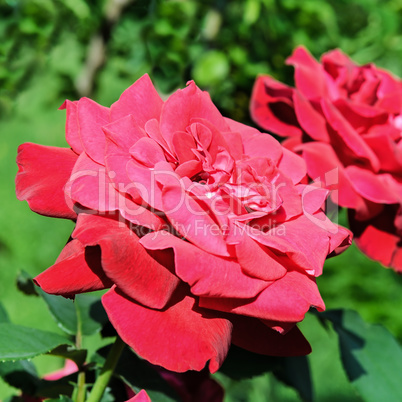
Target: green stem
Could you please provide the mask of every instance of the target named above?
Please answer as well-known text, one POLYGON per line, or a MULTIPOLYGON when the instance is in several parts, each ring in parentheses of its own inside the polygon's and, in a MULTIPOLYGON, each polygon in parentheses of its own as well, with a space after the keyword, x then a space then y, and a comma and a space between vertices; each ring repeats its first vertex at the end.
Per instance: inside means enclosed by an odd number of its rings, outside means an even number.
POLYGON ((97 379, 93 387, 87 400, 87 402, 99 402, 112 376, 121 354, 125 346, 125 344, 118 335, 115 342, 110 350, 105 362, 97 379))
POLYGON ((86 387, 86 383, 85 385, 86 380, 85 373, 84 371, 80 371, 78 375, 77 384, 77 392, 75 402, 83 402, 85 401, 86 387))
MULTIPOLYGON (((74 400, 76 402, 84 402, 86 394, 86 378, 85 371, 82 371, 82 367, 80 367, 80 371, 78 375, 77 384, 76 394, 74 400)), ((81 316, 79 308, 76 305, 77 323, 76 344, 76 348, 79 350, 82 346, 82 333, 81 329, 82 325, 81 316)))

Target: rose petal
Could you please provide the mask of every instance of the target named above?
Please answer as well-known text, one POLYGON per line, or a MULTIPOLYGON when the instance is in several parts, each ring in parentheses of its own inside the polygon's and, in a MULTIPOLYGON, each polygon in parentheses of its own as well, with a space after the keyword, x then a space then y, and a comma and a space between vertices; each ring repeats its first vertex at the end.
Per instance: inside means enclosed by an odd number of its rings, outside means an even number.
POLYGON ((325 70, 336 80, 338 72, 339 67, 345 67, 350 70, 357 65, 343 52, 339 49, 334 49, 322 55, 321 60, 325 70))
POLYGON ((190 82, 186 88, 177 91, 167 99, 163 107, 160 119, 160 129, 164 137, 168 144, 172 144, 172 138, 175 132, 180 131, 186 131, 186 127, 190 125, 192 119, 199 118, 205 119, 214 125, 219 131, 228 131, 227 124, 216 107, 212 102, 208 93, 200 90, 194 82, 190 82))
POLYGON ((345 169, 355 190, 362 196, 376 203, 380 203, 391 204, 400 202, 402 199, 402 184, 397 182, 390 174, 376 174, 366 169, 363 169, 357 166, 349 166, 345 169))
POLYGON ((122 118, 104 126, 102 129, 108 141, 116 146, 120 150, 128 153, 130 148, 138 141, 143 138, 146 138, 146 134, 144 130, 137 124, 133 115, 129 115, 122 118))
POLYGON ((110 112, 112 121, 122 118, 128 115, 132 115, 136 123, 141 127, 145 127, 145 123, 149 120, 154 119, 159 119, 163 103, 163 102, 153 85, 147 73, 140 78, 136 82, 123 92, 118 101, 111 106, 110 112))
POLYGON ((325 187, 330 189, 339 190, 331 194, 333 200, 342 207, 359 209, 363 204, 362 197, 356 192, 343 168, 342 164, 335 153, 332 147, 328 144, 314 142, 300 145, 297 149, 302 151, 303 158, 306 162, 308 174, 314 181, 321 182, 325 187))
POLYGON ((184 177, 191 178, 195 176, 202 171, 202 164, 200 161, 196 160, 191 160, 180 164, 175 170, 176 174, 183 178, 184 177))
POLYGON ((102 267, 107 276, 128 296, 146 306, 159 309, 164 307, 179 284, 179 279, 168 269, 151 256, 139 242, 139 237, 122 222, 102 216, 80 214, 77 221, 77 226, 72 235, 86 245, 99 245, 102 253, 102 267))
POLYGON ((298 267, 304 270, 311 275, 318 276, 322 273, 323 264, 329 252, 330 239, 331 233, 327 231, 327 227, 325 224, 321 225, 321 221, 314 213, 310 216, 303 215, 295 219, 291 220, 274 227, 266 232, 250 229, 245 226, 242 227, 248 231, 249 235, 258 242, 262 244, 287 255, 292 262, 298 267), (301 232, 304 236, 299 236, 301 232))
POLYGON ((133 160, 129 160, 126 166, 128 175, 140 196, 147 204, 156 209, 162 211, 164 208, 162 201, 162 189, 164 184, 168 184, 177 185, 180 181, 180 177, 173 170, 170 164, 166 162, 158 162, 153 169, 143 167, 133 160))
POLYGON ((236 121, 226 117, 224 118, 229 127, 231 133, 236 132, 237 132, 241 134, 241 138, 244 140, 249 138, 260 133, 256 128, 252 127, 236 121))
POLYGON ((251 97, 250 106, 250 111, 252 119, 261 127, 274 133, 283 136, 300 136, 302 132, 296 117, 293 106, 292 97, 293 89, 267 76, 262 75, 258 77, 254 84, 251 97))
POLYGON ((293 100, 295 112, 299 123, 303 129, 311 138, 318 141, 329 142, 330 138, 328 132, 327 133, 326 121, 322 114, 317 111, 313 106, 298 90, 293 90, 293 100))
POLYGON ((77 105, 78 101, 72 102, 67 100, 60 106, 59 110, 66 109, 66 123, 65 127, 66 135, 66 141, 77 154, 83 153, 84 149, 81 140, 79 132, 78 118, 77 113, 77 105))
POLYGON ((217 371, 225 358, 230 344, 232 325, 227 319, 217 317, 207 310, 200 309, 196 304, 194 299, 189 296, 179 295, 162 311, 148 309, 124 297, 116 288, 113 288, 102 297, 102 302, 112 324, 124 341, 130 346, 142 357, 152 363, 173 371, 182 372, 189 370, 202 370, 209 359, 209 369, 212 373, 217 371))
POLYGON ((16 191, 18 200, 26 200, 33 211, 42 215, 70 219, 76 219, 76 213, 72 210, 73 202, 64 193, 64 187, 69 178, 78 156, 70 149, 44 146, 29 143, 25 143, 18 148, 17 162, 19 169, 16 178, 16 191))
POLYGON ((257 243, 246 234, 243 233, 242 241, 236 244, 236 255, 243 272, 252 277, 270 281, 278 279, 286 275, 287 269, 283 266, 275 259, 275 255, 267 248, 257 243))
POLYGON ((171 248, 174 250, 176 275, 191 286, 191 290, 194 295, 199 295, 215 297, 227 297, 248 298, 256 296, 260 291, 269 285, 269 282, 252 278, 242 273, 239 265, 234 261, 215 256, 198 248, 187 242, 176 237, 165 231, 161 231, 148 234, 139 241, 147 250, 160 250, 171 248))
POLYGON ((250 157, 261 157, 271 159, 275 164, 281 159, 282 155, 282 148, 277 140, 276 140, 271 136, 267 134, 262 136, 261 134, 252 137, 249 139, 243 142, 244 150, 244 154, 250 157))
POLYGON ((387 172, 398 174, 402 171, 402 149, 398 148, 395 142, 391 139, 388 132, 380 133, 375 133, 367 135, 366 134, 364 138, 367 144, 373 149, 381 163, 381 170, 387 172))
POLYGON ((82 145, 87 154, 96 162, 102 164, 104 163, 105 145, 105 136, 101 128, 110 122, 109 113, 109 108, 104 107, 87 98, 81 98, 77 104, 77 115, 79 126, 79 131, 82 145))
POLYGON ((313 185, 303 185, 301 184, 297 186, 300 193, 302 199, 303 211, 307 214, 312 214, 323 207, 329 193, 327 189, 315 186, 313 182, 313 185))
POLYGON ((282 157, 279 162, 278 167, 280 171, 292 180, 293 184, 297 184, 306 176, 307 170, 305 161, 301 157, 285 148, 282 148, 282 157))
POLYGON ((320 63, 316 61, 304 47, 299 46, 299 47, 295 49, 292 55, 286 60, 286 64, 295 66, 295 84, 299 91, 309 100, 328 96, 327 87, 323 69, 320 63))
POLYGON ((312 351, 308 342, 298 328, 295 326, 285 334, 281 334, 265 325, 259 320, 249 317, 232 315, 230 318, 233 324, 232 343, 251 352, 261 354, 272 356, 300 356, 308 354, 312 351))
POLYGON ((66 184, 66 194, 74 201, 88 208, 99 211, 108 211, 116 208, 113 196, 116 191, 110 184, 103 165, 98 164, 88 157, 88 156, 84 151, 78 158, 68 182, 66 184))
POLYGON ((45 375, 44 375, 43 379, 53 381, 58 380, 71 374, 75 373, 79 371, 79 369, 76 363, 71 360, 67 359, 63 368, 45 375))
POLYGON ((136 161, 149 168, 153 168, 159 162, 166 160, 163 150, 157 142, 150 138, 144 137, 137 141, 130 149, 130 153, 136 161))
POLYGON ((314 278, 301 273, 297 271, 290 271, 282 278, 276 281, 262 292, 256 297, 248 301, 240 299, 230 298, 212 298, 201 297, 199 303, 200 307, 241 315, 254 317, 259 319, 289 322, 298 322, 302 320, 311 306, 315 306, 320 312, 326 308, 320 295, 314 278))
POLYGON ((199 138, 197 139, 200 147, 206 150, 206 145, 209 144, 207 149, 209 154, 211 155, 212 162, 215 162, 217 155, 223 152, 226 152, 230 155, 229 151, 231 147, 227 144, 227 139, 225 136, 226 131, 221 131, 216 127, 209 121, 205 119, 196 117, 191 119, 191 124, 189 128, 195 139, 199 138))
POLYGON ((180 165, 181 164, 194 159, 195 155, 191 150, 196 148, 196 144, 194 138, 191 134, 187 132, 182 131, 174 133, 172 138, 172 142, 173 148, 179 160, 180 165))
POLYGON ((324 113, 328 123, 333 128, 330 132, 330 136, 336 147, 340 147, 344 153, 351 152, 353 157, 359 158, 369 164, 374 171, 378 171, 380 167, 379 161, 375 154, 362 138, 353 128, 350 124, 340 113, 334 106, 325 99, 322 99, 321 104, 324 113))
POLYGON ((380 78, 380 84, 377 93, 379 99, 376 105, 377 107, 385 110, 391 114, 399 114, 402 107, 401 84, 400 80, 395 79, 391 74, 383 70, 377 69, 376 73, 380 78))
MULTIPOLYGON (((275 182, 276 197, 280 200, 282 200, 281 206, 285 214, 285 219, 289 220, 294 217, 301 214, 303 212, 302 205, 302 201, 295 186, 289 178, 279 173, 276 181, 275 182)), ((272 217, 278 221, 276 222, 281 222, 281 210, 277 210, 277 214, 272 214, 272 217)))
POLYGON ((221 385, 211 377, 209 372, 205 370, 200 372, 194 371, 188 371, 184 373, 178 373, 166 370, 159 367, 156 369, 161 376, 168 384, 174 388, 182 402, 223 402, 224 395, 224 391, 221 385))
MULTIPOLYGON (((133 194, 133 190, 137 191, 131 184, 119 183, 116 190, 116 183, 112 182, 104 167, 94 162, 83 153, 79 157, 69 181, 66 185, 65 191, 68 196, 81 205, 87 208, 101 212, 111 212, 119 210, 124 218, 135 224, 147 227, 154 230, 158 230, 164 226, 165 222, 161 217, 154 214, 146 208, 149 205, 138 205, 128 194, 133 194)), ((80 207, 76 205, 74 210, 78 210, 80 207)), ((143 204, 141 198, 137 200, 143 204)))
POLYGON ((386 206, 381 214, 370 220, 362 221, 357 220, 354 212, 349 210, 349 221, 350 227, 354 234, 357 246, 369 257, 383 264, 384 266, 393 268, 398 272, 402 272, 402 257, 401 234, 397 232, 394 222, 396 211, 396 205, 386 206))
POLYGON ((106 137, 105 162, 107 173, 111 181, 117 190, 131 195, 136 202, 141 202, 140 196, 127 174, 127 163, 133 159, 129 152, 130 148, 139 140, 146 137, 146 133, 135 122, 133 116, 129 115, 102 128, 106 137))
MULTIPOLYGON (((345 228, 334 223, 326 216, 324 212, 320 210, 308 216, 308 218, 318 227, 326 232, 329 237, 329 254, 336 255, 342 253, 352 243, 353 235, 351 231, 345 228)), ((317 272, 321 272, 321 270, 317 272)))
POLYGON ((47 293, 61 295, 68 297, 72 297, 76 294, 104 289, 112 286, 113 284, 102 271, 100 249, 97 247, 85 247, 82 243, 77 240, 71 240, 64 248, 57 260, 55 264, 34 278, 34 282, 39 286, 47 293))
POLYGON ((168 143, 161 133, 159 121, 157 119, 153 119, 146 122, 145 126, 145 130, 148 136, 156 142, 164 149, 166 154, 171 156, 174 161, 174 157, 172 151, 172 144, 168 143))
POLYGON ((344 117, 352 126, 357 132, 363 134, 369 131, 372 127, 388 125, 388 115, 382 110, 370 105, 350 102, 348 99, 341 99, 334 100, 334 104, 344 117))
POLYGON ((163 189, 162 196, 163 210, 174 228, 186 239, 207 252, 221 256, 229 256, 227 248, 220 225, 210 216, 214 211, 206 210, 180 186, 176 185, 166 185, 163 189))
POLYGON ((133 397, 127 400, 126 402, 152 402, 145 390, 142 390, 133 397))

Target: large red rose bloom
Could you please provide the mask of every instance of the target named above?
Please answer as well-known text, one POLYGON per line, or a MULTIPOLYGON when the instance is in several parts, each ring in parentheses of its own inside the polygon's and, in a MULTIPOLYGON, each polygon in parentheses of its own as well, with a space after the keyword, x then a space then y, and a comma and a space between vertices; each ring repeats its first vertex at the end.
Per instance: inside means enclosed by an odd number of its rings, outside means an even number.
POLYGON ((71 297, 78 293, 110 288, 103 297, 103 304, 111 322, 124 341, 146 360, 174 371, 201 370, 209 360, 209 370, 214 373, 223 362, 231 343, 255 352, 271 355, 300 355, 310 352, 310 346, 296 326, 311 306, 323 311, 324 306, 314 278, 321 274, 325 257, 349 244, 351 233, 329 222, 321 209, 328 190, 299 184, 306 172, 303 159, 285 149, 269 135, 222 117, 207 95, 192 82, 163 102, 146 74, 124 92, 118 101, 107 109, 86 98, 63 104, 67 112, 66 137, 71 150, 24 143, 20 148, 18 156, 17 194, 20 199, 26 199, 33 210, 41 214, 76 220, 76 226, 68 243, 54 265, 35 278, 35 282, 46 292, 71 297))
POLYGON ((319 64, 304 48, 298 47, 286 62, 295 67, 295 88, 287 86, 268 76, 260 76, 254 86, 250 108, 253 119, 263 128, 279 135, 289 137, 282 145, 302 155, 307 165, 308 174, 312 180, 320 179, 329 189, 338 190, 333 193, 333 200, 343 207, 349 208, 349 221, 358 246, 370 257, 402 273, 402 81, 371 64, 359 66, 337 49, 323 55, 319 64))

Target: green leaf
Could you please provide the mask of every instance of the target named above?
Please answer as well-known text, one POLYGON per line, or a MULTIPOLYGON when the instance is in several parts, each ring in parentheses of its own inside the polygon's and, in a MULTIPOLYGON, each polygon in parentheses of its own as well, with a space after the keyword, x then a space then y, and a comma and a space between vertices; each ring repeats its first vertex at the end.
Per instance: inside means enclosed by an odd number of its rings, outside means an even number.
POLYGON ((278 358, 271 357, 253 353, 232 345, 226 358, 219 371, 232 379, 239 380, 256 376, 266 372, 270 372, 279 367, 279 362, 278 358))
POLYGON ((61 345, 47 353, 50 355, 62 357, 71 360, 76 363, 78 367, 81 367, 85 362, 87 354, 87 350, 76 349, 74 346, 66 345, 61 345))
POLYGON ((91 14, 91 10, 89 6, 85 1, 81 0, 63 0, 63 4, 71 10, 78 18, 83 19, 89 18, 91 14))
POLYGON ((281 364, 279 368, 273 371, 276 377, 287 385, 295 388, 303 400, 304 401, 313 401, 313 390, 312 381, 309 362, 307 356, 298 356, 296 357, 285 357, 281 358, 281 364))
POLYGON ((312 309, 305 318, 299 325, 302 332, 311 345, 313 352, 308 357, 312 377, 314 396, 314 401, 336 401, 361 402, 361 398, 357 393, 348 378, 343 367, 339 347, 338 336, 330 322, 325 320, 326 326, 321 325, 323 320, 319 320, 318 314, 311 314, 317 310, 312 309))
POLYGON ((9 317, 3 305, 3 304, 0 303, 0 323, 4 322, 5 323, 10 322, 9 317))
POLYGON ((81 329, 82 335, 91 335, 96 333, 100 331, 104 325, 108 322, 108 318, 106 313, 98 296, 96 296, 85 294, 81 294, 76 296, 75 300, 76 308, 79 314, 81 322, 81 329))
POLYGON ((76 373, 70 375, 57 380, 41 380, 39 385, 36 391, 36 394, 47 401, 49 400, 46 398, 53 398, 57 401, 70 401, 72 400, 65 395, 71 395, 74 390, 73 384, 77 382, 77 377, 76 373), (63 399, 57 399, 61 397, 63 399))
POLYGON ((380 325, 374 325, 364 322, 357 312, 350 310, 331 310, 319 315, 331 321, 338 335, 343 365, 349 379, 365 401, 397 401, 402 400, 402 389, 400 382, 400 376, 402 372, 402 349, 390 332, 380 325))
POLYGON ((21 390, 24 394, 34 396, 39 396, 43 398, 57 398, 59 394, 71 394, 74 388, 72 384, 76 382, 77 373, 74 373, 58 380, 45 380, 38 377, 34 364, 32 362, 25 360, 22 360, 13 362, 10 361, 0 362, 0 375, 5 382, 14 387, 21 390))
POLYGON ((229 73, 230 69, 230 65, 226 54, 220 51, 212 50, 203 54, 194 66, 193 71, 193 76, 197 84, 203 86, 210 86, 225 80, 229 73))
POLYGON ((53 317, 56 321, 61 329, 68 334, 73 335, 77 333, 79 326, 82 335, 91 335, 101 330, 103 325, 108 321, 107 316, 99 299, 97 296, 82 294, 76 295, 75 300, 67 299, 61 296, 47 294, 43 290, 39 289, 39 293, 43 298, 47 305, 53 317))
POLYGON ((31 296, 31 295, 38 296, 37 289, 30 275, 25 271, 23 270, 17 274, 17 287, 20 291, 26 295, 31 296))
POLYGON ((12 395, 8 397, 1 402, 25 402, 22 398, 22 397, 14 395, 12 395))
POLYGON ((54 318, 60 328, 65 332, 70 335, 75 335, 77 331, 77 320, 76 311, 73 300, 62 297, 63 296, 52 295, 45 292, 41 289, 38 289, 39 295, 43 298, 47 305, 53 318, 54 318))
POLYGON ((58 334, 41 330, 8 323, 0 323, 0 360, 18 360, 31 358, 48 352, 60 345, 65 344, 70 344, 71 341, 58 334))
POLYGON ((34 394, 37 388, 40 381, 37 375, 35 367, 32 363, 27 361, 21 360, 22 361, 10 362, 12 361, 0 362, 0 375, 4 381, 15 388, 20 389, 25 393, 30 395, 34 394))
MULTIPOLYGON (((141 359, 130 350, 127 346, 123 351, 114 373, 119 376, 122 380, 136 392, 138 392, 144 388, 153 402, 175 402, 181 400, 176 393, 154 368, 147 362, 141 359)), ((100 365, 103 365, 105 357, 111 347, 107 346, 97 351, 96 355, 92 358, 100 365)))
POLYGON ((287 385, 296 389, 296 390, 304 400, 309 401, 313 399, 313 394, 310 370, 308 361, 305 356, 297 357, 273 357, 256 354, 232 345, 226 358, 219 371, 230 378, 237 380, 249 379, 272 371, 275 377, 287 385))
POLYGON ((72 399, 65 395, 60 395, 59 398, 57 398, 47 399, 47 402, 72 402, 72 399))

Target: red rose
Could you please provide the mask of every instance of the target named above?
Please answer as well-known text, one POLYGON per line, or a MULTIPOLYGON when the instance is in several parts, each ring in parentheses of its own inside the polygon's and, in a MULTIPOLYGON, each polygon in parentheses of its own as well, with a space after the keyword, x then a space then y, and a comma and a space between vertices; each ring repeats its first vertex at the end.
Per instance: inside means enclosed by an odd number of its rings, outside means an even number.
POLYGON ((128 402, 152 402, 145 390, 141 390, 141 391, 126 401, 128 402))
POLYGON ((310 347, 294 324, 303 319, 311 305, 322 311, 324 306, 314 278, 321 274, 323 263, 328 254, 350 242, 349 232, 331 223, 320 209, 328 190, 299 184, 305 173, 305 164, 301 158, 285 149, 269 135, 222 117, 207 95, 190 82, 186 88, 176 92, 163 102, 146 74, 129 88, 111 108, 105 108, 86 98, 63 104, 67 111, 66 137, 71 149, 55 148, 26 143, 20 147, 18 158, 17 192, 19 199, 26 199, 33 210, 45 215, 75 219, 76 225, 72 237, 53 266, 34 279, 47 292, 72 297, 77 293, 111 288, 103 297, 103 303, 110 320, 124 341, 148 361, 174 371, 201 370, 209 360, 209 370, 214 373, 221 365, 231 343, 254 352, 272 355, 292 355, 309 353, 310 347))
POLYGON ((359 66, 339 50, 334 50, 322 56, 320 65, 304 48, 298 47, 287 62, 295 67, 295 88, 288 87, 268 76, 259 77, 254 86, 251 104, 252 117, 261 127, 283 136, 292 137, 285 141, 284 146, 301 154, 306 162, 308 174, 314 180, 318 178, 330 188, 340 190, 333 194, 335 203, 350 209, 349 220, 358 245, 368 256, 402 273, 402 139, 402 82, 371 64, 359 66))
MULTIPOLYGON (((179 373, 166 370, 158 366, 152 366, 177 394, 182 402, 202 402, 206 401, 211 402, 222 402, 224 398, 224 391, 221 385, 210 376, 209 372, 204 370, 199 372, 193 371, 188 371, 184 373, 179 373)), ((143 399, 145 396, 149 397, 144 390, 137 394, 130 388, 126 386, 128 396, 132 398, 126 402, 137 401, 142 401, 141 395, 143 399)), ((143 401, 147 401, 151 399, 146 399, 143 401)))

